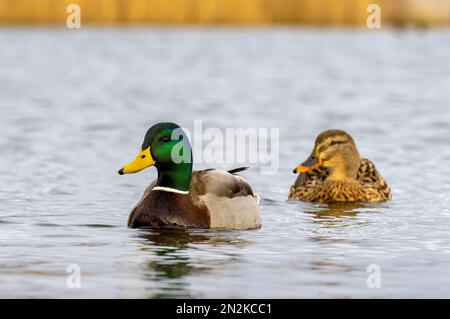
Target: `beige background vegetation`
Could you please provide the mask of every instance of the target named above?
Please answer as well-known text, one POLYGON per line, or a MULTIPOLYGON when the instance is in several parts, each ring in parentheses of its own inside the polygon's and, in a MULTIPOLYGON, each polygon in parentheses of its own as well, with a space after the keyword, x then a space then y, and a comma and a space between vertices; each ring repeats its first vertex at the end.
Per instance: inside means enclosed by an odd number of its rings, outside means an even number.
POLYGON ((364 26, 368 14, 366 10, 367 6, 372 3, 379 4, 382 10, 382 23, 397 26, 409 25, 426 26, 442 25, 446 26, 450 25, 450 0, 0 0, 0 24, 59 24, 64 25, 67 17, 66 8, 71 3, 79 4, 82 11, 82 24, 181 24, 204 25, 212 24, 217 25, 226 24, 245 25, 288 24, 344 26, 364 26))

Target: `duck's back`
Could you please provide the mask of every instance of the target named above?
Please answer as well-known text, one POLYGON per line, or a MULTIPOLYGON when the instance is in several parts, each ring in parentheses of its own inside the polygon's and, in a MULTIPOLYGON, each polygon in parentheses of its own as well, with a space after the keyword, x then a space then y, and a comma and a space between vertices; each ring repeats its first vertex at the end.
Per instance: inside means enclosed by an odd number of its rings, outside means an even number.
POLYGON ((392 199, 392 196, 390 188, 381 175, 380 175, 375 166, 369 159, 362 159, 361 162, 357 177, 357 180, 360 184, 364 190, 365 195, 368 201, 373 202, 380 202, 392 199))
POLYGON ((235 174, 247 168, 238 168, 233 170, 227 171, 211 169, 195 172, 192 178, 190 192, 194 202, 201 202, 207 207, 210 215, 210 228, 219 229, 253 229, 261 227, 261 219, 258 206, 259 202, 259 196, 254 194, 249 184, 240 176, 235 174))

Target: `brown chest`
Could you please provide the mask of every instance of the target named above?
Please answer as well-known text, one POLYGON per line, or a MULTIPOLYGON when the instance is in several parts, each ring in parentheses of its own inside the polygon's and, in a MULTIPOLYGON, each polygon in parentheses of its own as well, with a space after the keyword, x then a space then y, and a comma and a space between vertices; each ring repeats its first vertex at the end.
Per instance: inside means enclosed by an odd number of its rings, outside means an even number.
POLYGON ((156 191, 152 191, 134 208, 129 217, 128 226, 134 228, 142 227, 163 228, 210 228, 210 217, 208 209, 205 205, 194 205, 189 194, 181 194, 163 191, 156 191))

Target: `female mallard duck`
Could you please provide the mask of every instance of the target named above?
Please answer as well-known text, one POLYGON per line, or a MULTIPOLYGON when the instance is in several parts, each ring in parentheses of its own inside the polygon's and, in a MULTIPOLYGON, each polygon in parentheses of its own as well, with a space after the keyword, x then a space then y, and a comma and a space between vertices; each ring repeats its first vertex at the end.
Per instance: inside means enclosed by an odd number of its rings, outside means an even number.
POLYGON ((313 202, 380 202, 392 199, 391 191, 389 187, 370 160, 360 157, 354 141, 350 135, 343 131, 339 130, 328 130, 319 134, 316 139, 314 149, 312 153, 306 161, 294 169, 294 173, 300 173, 295 183, 291 186, 289 194, 289 199, 313 202))
POLYGON ((240 168, 229 171, 210 169, 198 171, 192 171, 192 155, 190 143, 184 132, 178 125, 171 123, 160 123, 153 126, 147 131, 140 152, 134 160, 120 169, 118 174, 136 173, 150 166, 156 166, 159 177, 145 191, 142 198, 132 210, 128 220, 128 226, 134 228, 142 227, 167 228, 203 228, 226 229, 253 229, 261 227, 261 220, 258 207, 259 195, 254 195, 250 186, 244 179, 235 174, 247 168, 240 168))

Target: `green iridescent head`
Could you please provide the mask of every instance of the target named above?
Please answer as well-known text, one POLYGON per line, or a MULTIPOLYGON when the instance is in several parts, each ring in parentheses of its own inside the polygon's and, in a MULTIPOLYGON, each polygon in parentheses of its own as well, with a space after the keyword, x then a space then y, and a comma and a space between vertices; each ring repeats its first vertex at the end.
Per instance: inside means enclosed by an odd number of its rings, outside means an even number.
POLYGON ((135 173, 154 165, 158 171, 158 175, 157 186, 168 187, 184 191, 188 191, 192 172, 192 151, 190 143, 184 131, 177 124, 165 122, 156 124, 149 129, 146 134, 140 152, 134 160, 120 169, 119 174, 126 174, 135 173))

